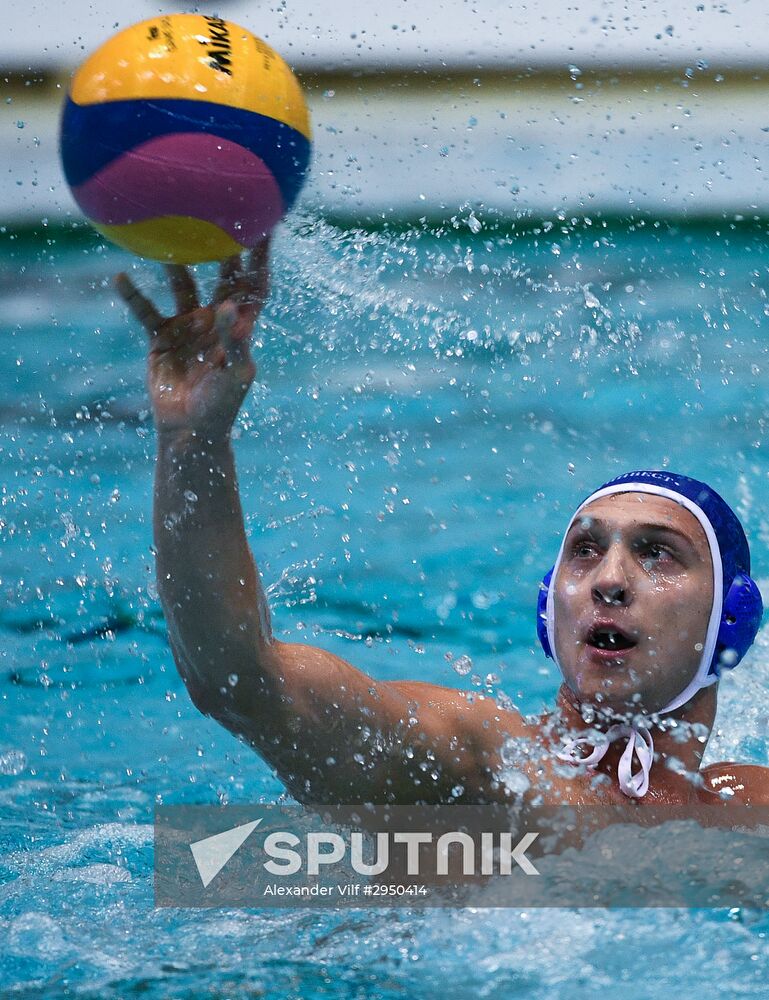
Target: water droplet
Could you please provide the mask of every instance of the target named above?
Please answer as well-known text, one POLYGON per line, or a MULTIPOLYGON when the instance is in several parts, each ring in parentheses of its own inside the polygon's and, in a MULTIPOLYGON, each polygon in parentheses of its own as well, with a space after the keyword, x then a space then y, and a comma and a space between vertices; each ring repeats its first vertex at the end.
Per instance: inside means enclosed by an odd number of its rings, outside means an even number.
POLYGON ((468 656, 463 654, 454 660, 452 665, 457 674, 461 676, 466 676, 471 672, 473 665, 471 658, 468 656))
POLYGON ((27 763, 26 755, 20 751, 13 750, 5 752, 0 752, 0 774, 11 776, 17 775, 21 773, 26 769, 27 763))
POLYGON ((516 770, 504 771, 503 778, 504 784, 507 789, 513 793, 518 795, 522 795, 530 788, 531 784, 528 778, 522 771, 516 770))

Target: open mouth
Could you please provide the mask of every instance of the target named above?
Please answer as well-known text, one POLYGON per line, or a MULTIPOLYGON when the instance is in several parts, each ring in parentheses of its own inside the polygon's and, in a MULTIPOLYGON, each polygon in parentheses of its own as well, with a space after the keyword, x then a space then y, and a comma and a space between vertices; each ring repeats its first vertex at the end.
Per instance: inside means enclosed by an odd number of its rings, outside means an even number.
POLYGON ((597 649, 608 651, 624 651, 632 648, 638 643, 616 627, 602 626, 594 626, 589 632, 586 641, 587 645, 597 649))

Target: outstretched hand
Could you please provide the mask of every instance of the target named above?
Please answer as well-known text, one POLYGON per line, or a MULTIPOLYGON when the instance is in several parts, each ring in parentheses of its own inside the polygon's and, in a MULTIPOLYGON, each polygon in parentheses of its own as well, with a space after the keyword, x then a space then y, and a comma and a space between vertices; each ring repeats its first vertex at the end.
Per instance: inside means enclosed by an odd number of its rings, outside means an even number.
POLYGON ((141 323, 149 338, 148 385, 158 433, 185 431, 203 432, 208 436, 229 432, 256 372, 249 345, 250 334, 269 293, 269 237, 250 253, 246 268, 238 256, 221 263, 219 282, 211 305, 201 306, 195 281, 187 268, 178 264, 166 266, 177 309, 177 315, 164 318, 153 303, 138 290, 126 273, 116 277, 117 290, 136 319, 141 323))

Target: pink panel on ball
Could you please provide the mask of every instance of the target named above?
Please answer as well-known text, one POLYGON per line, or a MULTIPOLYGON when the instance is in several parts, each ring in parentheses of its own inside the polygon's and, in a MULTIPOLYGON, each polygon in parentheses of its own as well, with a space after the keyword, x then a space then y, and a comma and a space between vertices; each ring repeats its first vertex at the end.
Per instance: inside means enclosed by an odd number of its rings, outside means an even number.
POLYGON ((97 223, 119 225, 170 215, 187 216, 216 224, 241 245, 252 246, 279 221, 284 213, 284 205, 280 189, 268 168, 259 157, 230 141, 202 133, 183 133, 156 138, 137 147, 111 163, 87 181, 72 191, 83 212, 97 223))

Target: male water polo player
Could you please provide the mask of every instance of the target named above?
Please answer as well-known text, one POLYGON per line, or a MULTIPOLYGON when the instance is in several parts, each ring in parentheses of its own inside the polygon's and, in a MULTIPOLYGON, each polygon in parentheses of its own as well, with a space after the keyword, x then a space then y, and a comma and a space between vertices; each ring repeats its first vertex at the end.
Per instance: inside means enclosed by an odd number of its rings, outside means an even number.
POLYGON ((260 753, 297 799, 307 802, 504 802, 512 793, 507 776, 513 767, 518 790, 526 785, 556 801, 636 800, 675 803, 709 800, 728 794, 739 802, 769 800, 769 770, 751 765, 722 764, 700 767, 715 715, 717 682, 722 672, 735 666, 753 641, 762 615, 761 597, 750 577, 748 544, 738 520, 722 498, 703 483, 667 472, 639 472, 620 477, 588 497, 571 520, 553 570, 544 578, 537 625, 546 654, 554 656, 564 678, 553 711, 532 721, 497 706, 495 699, 420 682, 379 682, 321 647, 277 641, 272 633, 268 606, 245 534, 229 432, 255 373, 248 337, 268 292, 268 246, 255 250, 245 270, 235 258, 225 265, 212 306, 200 306, 194 281, 183 267, 168 269, 179 314, 167 319, 122 275, 117 287, 150 338, 148 381, 158 437, 154 513, 158 584, 174 658, 194 704, 260 753))

